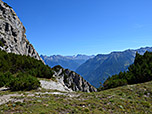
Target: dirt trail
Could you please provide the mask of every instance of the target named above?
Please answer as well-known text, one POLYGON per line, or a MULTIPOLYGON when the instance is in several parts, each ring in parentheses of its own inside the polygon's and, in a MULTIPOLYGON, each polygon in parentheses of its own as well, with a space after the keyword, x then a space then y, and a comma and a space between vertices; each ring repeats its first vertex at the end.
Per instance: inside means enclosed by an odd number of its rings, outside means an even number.
POLYGON ((71 97, 77 97, 80 95, 73 92, 68 92, 64 93, 60 92, 36 92, 32 93, 28 92, 24 92, 24 95, 23 93, 21 94, 15 94, 1 95, 0 98, 0 105, 4 104, 11 101, 12 102, 19 102, 17 101, 21 102, 25 101, 23 100, 26 99, 26 97, 40 97, 40 95, 52 94, 55 95, 63 95, 71 97), (18 99, 14 97, 22 97, 22 99, 18 99))
MULTIPOLYGON (((24 95, 23 93, 21 94, 14 94, 0 95, 0 105, 4 104, 11 101, 12 102, 19 102, 17 101, 23 102, 26 97, 31 97, 29 96, 33 97, 31 96, 36 97, 40 97, 38 96, 48 94, 59 95, 63 95, 71 97, 78 97, 79 95, 74 93, 71 89, 69 89, 61 83, 60 82, 56 82, 49 80, 51 81, 40 80, 41 85, 41 89, 42 88, 50 90, 57 90, 62 92, 40 92, 42 91, 38 92, 31 93, 29 92, 24 92, 24 95), (23 97, 23 99, 18 99, 14 97, 23 97)), ((3 88, 5 87, 1 88, 0 87, 0 92, 3 91, 7 90, 7 88, 3 88)))

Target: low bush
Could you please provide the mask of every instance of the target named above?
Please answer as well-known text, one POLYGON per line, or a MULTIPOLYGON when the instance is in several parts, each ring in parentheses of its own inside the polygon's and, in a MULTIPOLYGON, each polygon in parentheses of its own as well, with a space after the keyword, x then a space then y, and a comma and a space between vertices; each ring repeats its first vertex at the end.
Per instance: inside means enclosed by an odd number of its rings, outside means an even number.
POLYGON ((7 86, 12 79, 14 78, 12 74, 9 72, 5 73, 0 73, 0 87, 7 86))
POLYGON ((0 50, 0 72, 4 73, 7 72, 11 72, 12 74, 16 74, 20 72, 22 72, 36 77, 43 78, 52 78, 54 72, 53 71, 50 67, 46 65, 40 60, 38 60, 34 58, 27 56, 23 55, 22 57, 22 55, 18 55, 11 53, 7 53, 3 51, 0 50))
POLYGON ((10 81, 9 82, 7 85, 10 89, 12 91, 21 91, 26 90, 27 91, 31 90, 36 89, 39 87, 40 87, 40 83, 38 79, 35 77, 31 76, 27 74, 28 75, 21 73, 19 74, 10 81))

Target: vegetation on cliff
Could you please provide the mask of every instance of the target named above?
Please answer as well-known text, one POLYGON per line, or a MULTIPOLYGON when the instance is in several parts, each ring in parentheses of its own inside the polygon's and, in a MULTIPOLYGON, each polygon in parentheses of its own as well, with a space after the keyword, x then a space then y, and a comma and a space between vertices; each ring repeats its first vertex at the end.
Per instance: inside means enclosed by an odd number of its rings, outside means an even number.
POLYGON ((18 55, 11 53, 7 53, 3 51, 0 50, 0 87, 5 86, 11 87, 9 88, 12 90, 28 90, 35 89, 40 86, 40 84, 36 77, 43 78, 48 78, 48 79, 52 78, 53 73, 52 69, 48 66, 43 64, 43 62, 39 60, 37 60, 31 57, 23 55, 18 55))

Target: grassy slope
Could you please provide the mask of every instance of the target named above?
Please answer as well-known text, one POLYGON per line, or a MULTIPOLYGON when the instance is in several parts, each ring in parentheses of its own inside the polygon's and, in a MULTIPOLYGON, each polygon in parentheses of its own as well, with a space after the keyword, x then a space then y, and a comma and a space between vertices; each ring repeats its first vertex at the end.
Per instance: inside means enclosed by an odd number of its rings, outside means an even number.
MULTIPOLYGON (((151 82, 147 82, 142 84, 130 85, 112 89, 107 90, 95 93, 86 93, 78 92, 74 94, 80 94, 80 96, 78 97, 70 98, 69 96, 57 95, 51 95, 47 94, 43 95, 40 95, 40 97, 28 97, 26 96, 22 97, 18 97, 18 99, 23 99, 24 97, 24 101, 23 103, 17 102, 18 103, 10 102, 8 103, 0 106, 0 113, 5 113, 7 114, 12 112, 17 113, 35 113, 35 114, 39 113, 44 114, 53 113, 57 114, 61 113, 65 114, 70 113, 68 114, 75 113, 82 114, 89 113, 98 114, 107 113, 105 114, 112 113, 126 113, 124 112, 131 113, 152 113, 152 80, 151 82)), ((8 92, 1 92, 0 95, 4 94, 8 94, 8 92)), ((33 93, 36 91, 30 91, 33 93)))

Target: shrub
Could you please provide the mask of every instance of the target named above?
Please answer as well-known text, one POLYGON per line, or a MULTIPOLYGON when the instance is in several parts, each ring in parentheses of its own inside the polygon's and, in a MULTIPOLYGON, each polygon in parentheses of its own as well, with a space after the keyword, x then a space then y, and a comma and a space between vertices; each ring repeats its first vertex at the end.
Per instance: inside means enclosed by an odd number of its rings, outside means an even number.
POLYGON ((26 73, 33 76, 43 78, 52 78, 52 77, 54 73, 52 69, 48 66, 43 63, 42 61, 34 59, 34 58, 27 56, 23 55, 22 57, 22 55, 18 55, 11 53, 7 53, 3 51, 0 50, 0 72, 4 72, 3 73, 7 72, 11 72, 13 74, 17 74, 15 73, 21 72, 26 73))
POLYGON ((9 82, 13 79, 13 75, 9 72, 6 73, 2 74, 4 73, 0 73, 0 87, 7 86, 9 82))
POLYGON ((5 84, 4 79, 5 81, 5 76, 2 74, 0 74, 0 87, 3 87, 5 84))
POLYGON ((114 88, 120 86, 122 86, 127 84, 127 80, 123 79, 118 79, 114 80, 111 80, 107 81, 103 84, 104 88, 105 89, 114 88))
POLYGON ((136 53, 136 55, 135 59, 134 64, 133 64, 128 67, 128 71, 126 72, 121 72, 117 75, 114 75, 106 80, 103 85, 103 87, 100 87, 99 90, 103 89, 107 89, 116 87, 128 84, 134 84, 141 83, 145 82, 150 81, 152 80, 152 52, 145 52, 145 54, 143 55, 139 55, 141 54, 136 53))
POLYGON ((28 75, 21 73, 19 74, 11 80, 7 86, 9 87, 11 91, 18 91, 22 90, 21 91, 26 90, 29 91, 27 90, 38 89, 36 88, 40 87, 40 83, 38 79, 35 77, 31 76, 27 74, 28 75))

